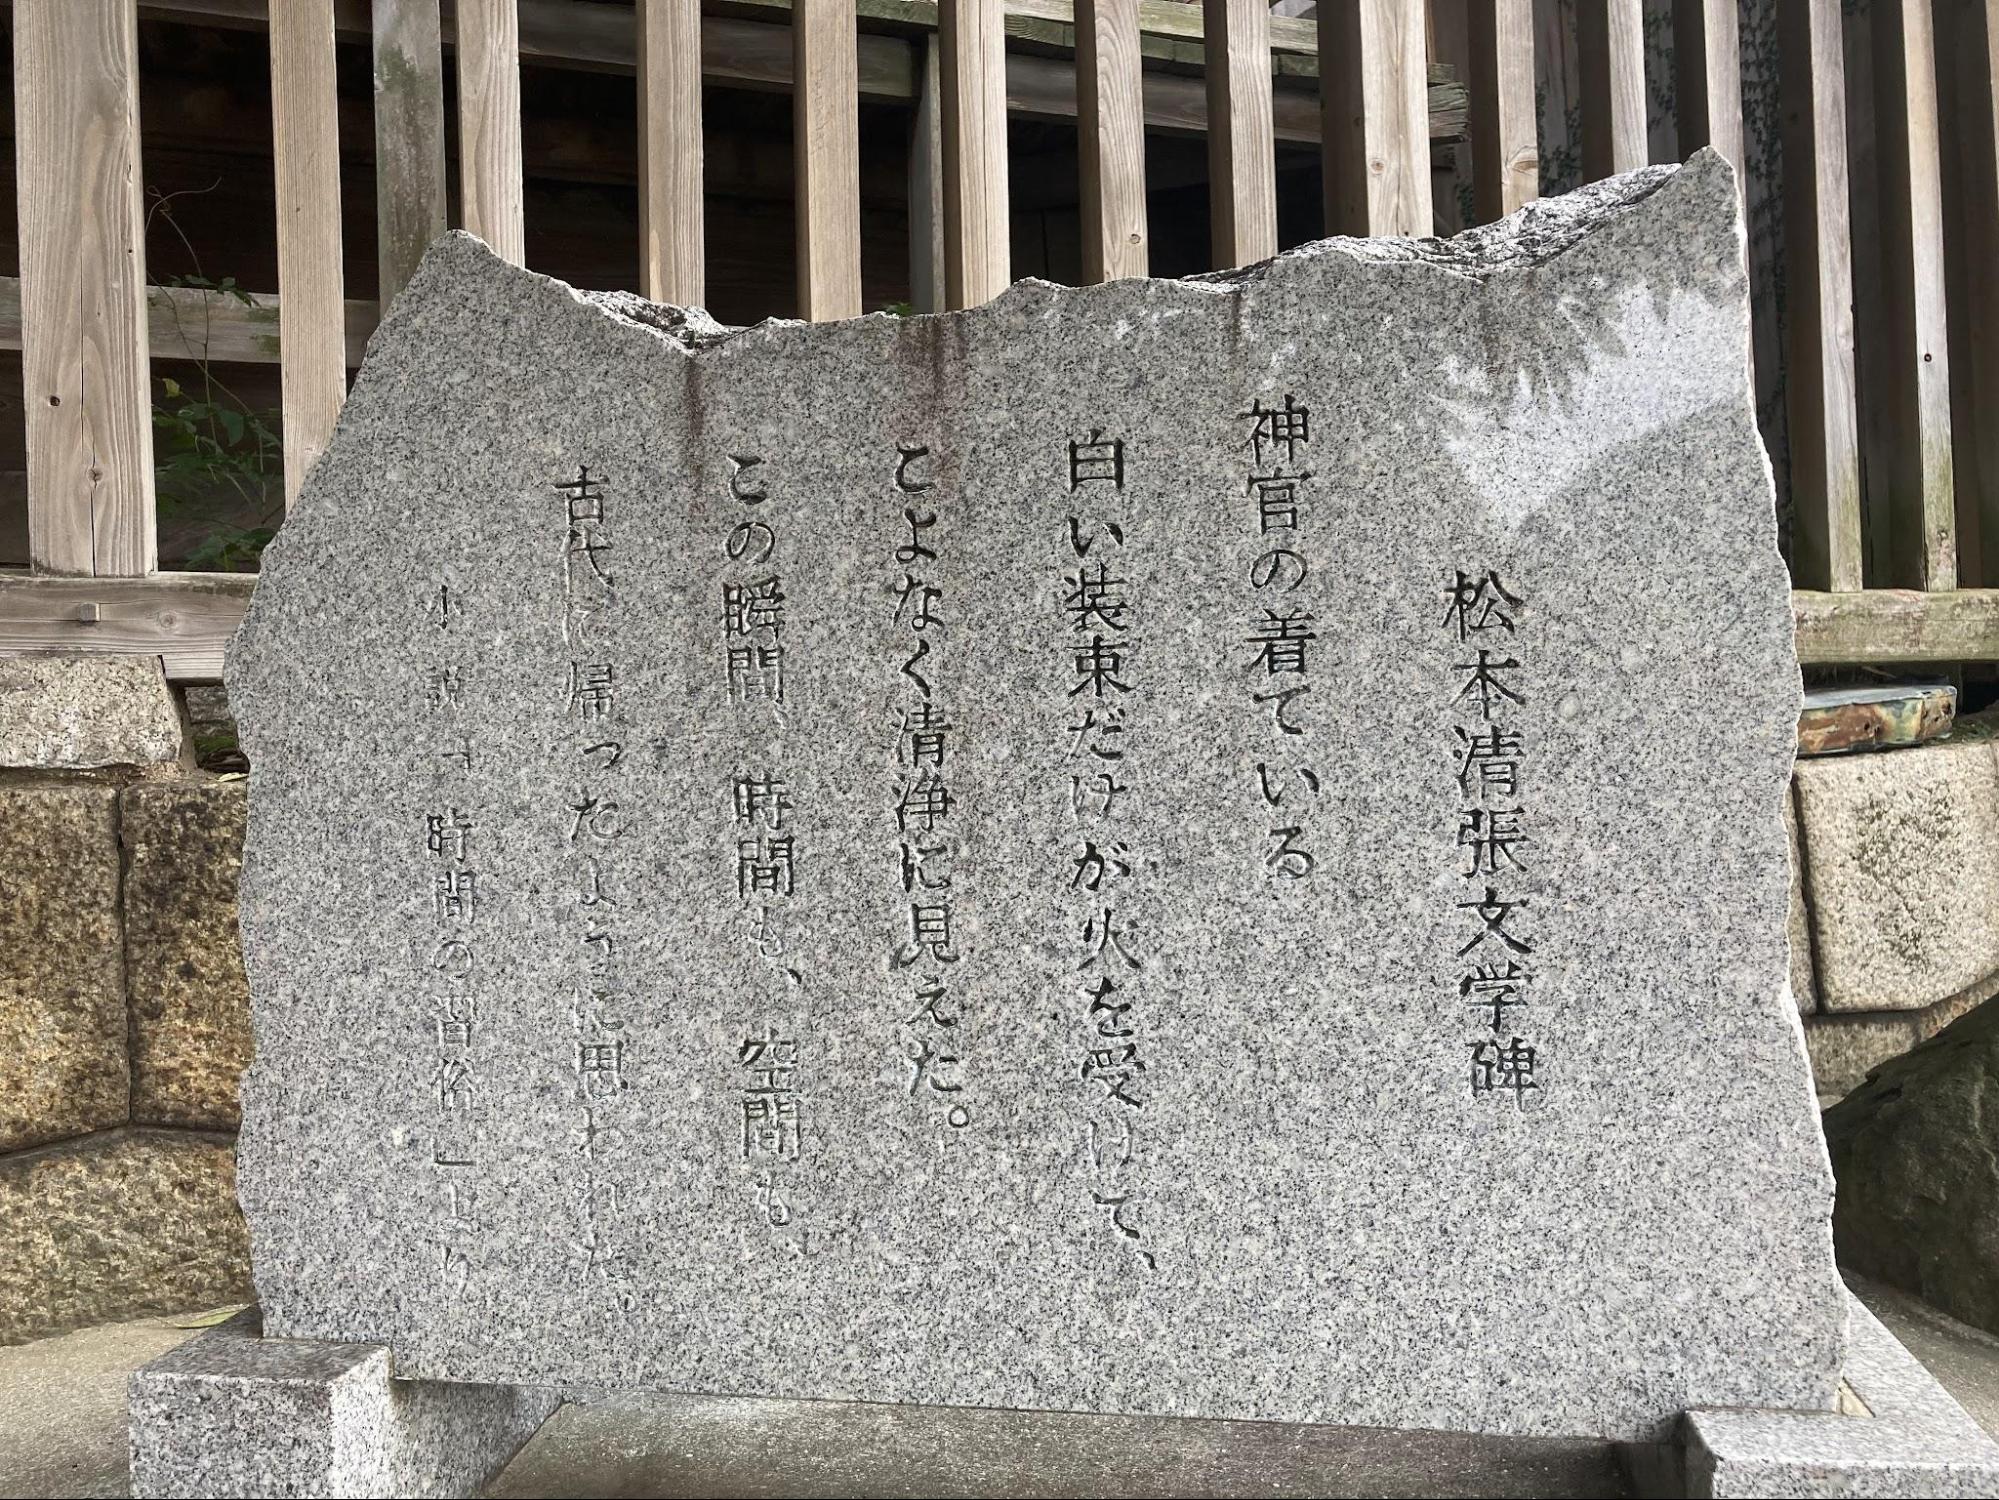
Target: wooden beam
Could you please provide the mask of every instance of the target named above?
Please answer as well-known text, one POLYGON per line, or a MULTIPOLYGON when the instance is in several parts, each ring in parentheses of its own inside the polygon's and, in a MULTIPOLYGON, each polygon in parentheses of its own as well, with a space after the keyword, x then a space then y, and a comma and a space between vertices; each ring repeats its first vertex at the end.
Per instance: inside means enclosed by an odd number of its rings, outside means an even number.
MULTIPOLYGON (((594 0, 519 0, 521 58, 534 63, 589 71, 628 72, 636 70, 634 11, 594 0)), ((793 78, 789 27, 709 13, 702 24, 702 76, 731 86, 786 90, 793 78)), ((1272 18, 1272 36, 1297 37, 1273 63, 1287 86, 1275 90, 1274 121, 1278 140, 1312 144, 1321 140, 1317 91, 1301 86, 1318 75, 1312 22, 1272 18)), ((1013 52, 1007 59, 1008 108, 1016 117, 1074 118, 1078 95, 1070 59, 1013 52)), ((919 92, 921 36, 862 32, 859 41, 859 87, 863 100, 914 102, 919 92)), ((1200 134, 1206 131, 1205 87, 1200 77, 1148 68, 1145 79, 1146 129, 1166 133, 1200 134)), ((266 0, 141 0, 143 12, 155 17, 251 27, 261 24, 266 0)), ((1433 71, 1428 84, 1430 137, 1455 139, 1466 129, 1463 83, 1433 71)), ((1162 24, 1157 35, 1200 37, 1199 8, 1172 0, 1141 0, 1141 15, 1172 12, 1178 24, 1162 24)), ((366 38, 364 0, 335 0, 343 17, 351 12, 364 18, 353 39, 366 38)), ((935 6, 912 0, 894 0, 918 17, 935 16, 935 6)), ((754 8, 780 14, 792 8, 788 0, 758 0, 754 8)), ((864 16, 892 0, 857 0, 864 16)), ((1063 0, 1031 0, 1034 5, 1060 5, 1063 0)), ((1026 14, 1030 0, 1010 0, 1026 14)), ((1021 24, 1010 16, 1008 35, 1021 24)), ((1157 60, 1147 43, 1147 62, 1157 60)))
POLYGON ((636 47, 639 71, 639 154, 642 284, 646 297, 683 306, 703 306, 705 301, 704 139, 702 117, 702 19, 699 0, 638 0, 636 47))
POLYGON ((1581 156, 1585 182, 1643 167, 1648 161, 1648 129, 1644 69, 1643 0, 1577 0, 1576 25, 1582 103, 1581 156))
POLYGON ((1076 19, 1076 61, 1083 274, 1086 283, 1146 276, 1149 263, 1144 136, 1144 108, 1138 0, 1079 0, 1076 19))
POLYGON ((459 101, 459 139, 461 222, 506 260, 524 265, 524 240, 520 92, 520 21, 516 0, 457 0, 455 40, 459 101))
POLYGON ((1955 510, 1942 224, 1940 144, 1930 0, 1876 0, 1872 7, 1881 277, 1883 410, 1889 472, 1879 477, 1889 486, 1894 582, 1947 591, 1957 585, 1955 510))
POLYGON ((919 77, 919 91, 912 114, 907 193, 911 298, 914 312, 934 313, 946 310, 946 277, 944 160, 941 93, 941 57, 938 39, 934 34, 924 40, 919 77))
POLYGON ((941 0, 939 15, 945 181, 946 299, 952 309, 982 305, 1010 285, 1010 230, 1003 9, 998 0, 941 0))
POLYGON ((281 353, 285 486, 287 504, 295 501, 309 468, 329 441, 345 396, 346 371, 333 12, 331 0, 294 0, 274 10, 271 28, 274 162, 276 177, 278 263, 283 322, 281 353))
POLYGON ((1954 123, 1943 152, 1943 173, 1954 462, 1961 585, 1999 586, 1999 278, 1993 271, 1999 264, 1999 0, 1961 0, 1938 11, 1939 116, 1954 123))
MULTIPOLYGON (((146 288, 151 358, 267 364, 280 362, 278 298, 271 294, 235 296, 209 289, 153 286, 146 288)), ((358 367, 368 338, 379 320, 376 302, 355 300, 344 304, 345 361, 349 370, 358 367)), ((0 350, 22 349, 21 286, 18 278, 0 276, 0 350)))
POLYGON ((1275 154, 1268 5, 1230 0, 1204 0, 1212 258, 1218 270, 1259 262, 1276 254, 1275 154))
POLYGON ((1928 592, 1909 590, 1872 589, 1853 593, 1798 591, 1792 594, 1799 660, 1806 665, 1999 661, 1999 589, 1928 592))
POLYGON ((1426 5, 1423 0, 1339 0, 1320 5, 1317 11, 1323 127, 1322 163, 1326 229, 1333 234, 1424 236, 1434 233, 1427 107, 1426 5))
POLYGON ((1473 163, 1474 212, 1478 222, 1495 222, 1540 195, 1532 0, 1468 0, 1471 69, 1467 81, 1473 163))
POLYGON ((373 0, 373 69, 379 302, 386 308, 411 277, 429 244, 447 229, 447 204, 440 17, 438 0, 373 0))
POLYGON ((129 0, 18 0, 13 17, 17 188, 30 557, 38 571, 67 574, 142 575, 157 561, 147 346, 135 15, 129 0))
POLYGON ((1679 148, 1683 159, 1702 146, 1710 146, 1729 161, 1737 174, 1738 196, 1742 198, 1745 166, 1738 9, 1739 0, 1674 0, 1674 96, 1679 148))
POLYGON ((1844 592, 1859 590, 1863 581, 1859 430, 1857 413, 1844 64, 1840 0, 1795 0, 1777 10, 1784 157, 1793 166, 1785 173, 1783 207, 1787 262, 1787 408, 1790 432, 1790 480, 1796 518, 1792 574, 1803 584, 1844 592))
POLYGON ((160 573, 141 579, 61 579, 0 572, 0 654, 28 652, 94 652, 161 657, 170 679, 211 683, 221 679, 225 646, 241 622, 257 577, 247 574, 160 573))
POLYGON ((816 0, 793 11, 795 93, 793 111, 796 173, 797 287, 800 316, 815 322, 857 317, 861 311, 861 243, 859 201, 859 115, 857 41, 853 0, 816 0))

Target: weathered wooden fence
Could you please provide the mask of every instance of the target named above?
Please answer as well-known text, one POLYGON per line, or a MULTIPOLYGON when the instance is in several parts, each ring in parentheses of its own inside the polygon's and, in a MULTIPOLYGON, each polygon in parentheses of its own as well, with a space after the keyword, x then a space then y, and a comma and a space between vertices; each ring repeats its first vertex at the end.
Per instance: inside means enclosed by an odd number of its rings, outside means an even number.
MULTIPOLYGON (((799 307, 814 320, 861 311, 857 107, 864 96, 912 103, 912 275, 918 307, 978 305, 1009 284, 1008 115, 1074 116, 1079 132, 1085 268, 1093 279, 1146 273, 1145 134, 1204 131, 1209 149, 1214 264, 1233 267, 1276 252, 1275 141, 1311 141, 1321 149, 1328 232, 1423 235, 1432 231, 1432 63, 1447 61, 1468 91, 1473 200, 1481 221, 1510 212, 1539 191, 1534 0, 1322 0, 1316 22, 1271 18, 1265 0, 735 0, 639 0, 631 7, 558 0, 12 0, 21 248, 19 282, 0 286, 0 342, 17 342, 24 364, 31 569, 0 574, 0 650, 73 649, 158 653, 176 678, 214 678, 251 581, 238 575, 158 572, 147 378, 151 355, 281 362, 287 496, 326 443, 375 314, 447 221, 445 66, 455 67, 461 223, 515 261, 523 256, 521 60, 637 73, 644 293, 684 304, 703 302, 702 80, 789 89, 795 96, 799 307), (135 28, 140 14, 269 30, 281 285, 251 305, 145 284, 135 28), (380 282, 371 299, 349 298, 341 263, 334 57, 340 36, 373 42, 380 282), (1316 97, 1272 83, 1285 72, 1317 74, 1316 97)), ((1873 0, 1857 29, 1837 0, 1774 0, 1781 30, 1790 427, 1800 654, 1815 663, 1999 660, 1999 586, 1999 551, 1999 0, 1873 0), (1848 68, 1865 68, 1865 109, 1848 98, 1848 68)), ((1643 0, 1576 0, 1584 176, 1627 170, 1647 160, 1643 0)), ((1674 0, 1674 83, 1681 150, 1709 143, 1740 164, 1743 146, 1737 0, 1674 0)))

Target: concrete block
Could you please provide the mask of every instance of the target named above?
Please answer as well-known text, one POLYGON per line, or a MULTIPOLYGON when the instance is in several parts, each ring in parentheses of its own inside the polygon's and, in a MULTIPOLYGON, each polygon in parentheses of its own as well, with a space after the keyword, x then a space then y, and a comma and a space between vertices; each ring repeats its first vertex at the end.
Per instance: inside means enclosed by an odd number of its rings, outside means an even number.
POLYGON ((176 781, 135 784, 121 792, 122 836, 128 859, 125 892, 127 987, 131 1018, 132 1119, 137 1123, 233 1131, 238 1123, 237 1083, 251 1052, 247 989, 236 922, 236 893, 246 810, 246 782, 176 781))
POLYGON ((0 787, 0 1152, 15 1151, 124 1124, 127 1118, 129 1085, 115 788, 93 785, 8 784, 0 787))
POLYGON ((170 765, 182 756, 184 736, 181 718, 156 656, 36 655, 0 658, 0 766, 41 769, 76 769, 123 765, 170 765))
POLYGON ((560 1405, 559 1393, 533 1389, 394 1380, 385 1345, 262 1339, 259 1315, 252 1309, 137 1371, 130 1385, 131 1480, 135 1496, 448 1496, 476 1494, 560 1405))
POLYGON ((1989 741, 1924 746, 1873 755, 1801 761, 1795 770, 1808 901, 1812 913, 1818 1006, 1830 1012, 1918 1010, 1967 989, 1999 968, 1999 762, 1989 741))

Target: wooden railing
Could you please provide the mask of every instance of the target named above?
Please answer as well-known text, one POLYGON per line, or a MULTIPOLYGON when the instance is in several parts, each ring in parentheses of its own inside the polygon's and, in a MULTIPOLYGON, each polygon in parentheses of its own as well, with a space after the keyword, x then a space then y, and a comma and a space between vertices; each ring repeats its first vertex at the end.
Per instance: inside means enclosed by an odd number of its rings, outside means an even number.
MULTIPOLYGON (((31 570, 0 574, 0 650, 155 652, 176 678, 213 679, 252 582, 247 576, 158 572, 148 392, 149 356, 280 363, 288 498, 327 442, 367 331, 447 221, 444 67, 457 76, 460 222, 517 262, 523 254, 521 59, 637 73, 643 292, 661 300, 703 303, 702 79, 792 90, 795 98, 799 308, 814 320, 861 311, 857 109, 862 97, 913 105, 911 279, 918 308, 976 306, 1009 283, 1008 115, 1075 117, 1080 144, 1084 266, 1093 280, 1147 272, 1145 133, 1206 133, 1216 266, 1246 263, 1277 251, 1275 142, 1313 141, 1322 154, 1327 232, 1426 235, 1433 227, 1431 140, 1467 120, 1475 217, 1503 216, 1538 192, 1535 13, 1531 0, 1326 0, 1315 22, 1271 18, 1264 0, 795 0, 637 0, 633 7, 548 0, 12 0, 22 275, 0 289, 0 343, 22 350, 31 570), (278 295, 241 301, 145 285, 135 22, 142 15, 269 31, 280 261, 278 295), (380 285, 353 299, 342 275, 334 59, 340 37, 373 43, 380 285)), ((1808 663, 1999 660, 1999 588, 1999 552, 1999 118, 1992 89, 1999 21, 1984 0, 1873 0, 1864 37, 1842 36, 1841 0, 1777 0, 1784 104, 1788 404, 1800 653, 1808 663), (1847 57, 1865 63, 1865 100, 1848 96, 1847 57)), ((1642 0, 1577 0, 1583 175, 1631 169, 1648 156, 1642 0)), ((1744 147, 1736 0, 1677 0, 1673 78, 1681 151, 1709 143, 1740 164, 1744 147)))

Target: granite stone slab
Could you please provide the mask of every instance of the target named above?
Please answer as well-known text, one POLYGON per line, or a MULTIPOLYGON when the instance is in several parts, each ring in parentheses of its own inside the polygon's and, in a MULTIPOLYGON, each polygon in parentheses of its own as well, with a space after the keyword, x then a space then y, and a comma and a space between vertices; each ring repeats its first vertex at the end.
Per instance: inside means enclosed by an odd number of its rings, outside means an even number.
POLYGON ((131 1379, 129 1401, 132 1494, 145 1497, 292 1496, 470 1496, 511 1458, 561 1403, 554 1392, 430 1383, 392 1378, 389 1352, 379 1345, 261 1339, 259 1313, 253 1308, 139 1369, 131 1379))
POLYGON ((332 442, 273 547, 227 671, 252 777, 241 913, 257 1047, 245 1088, 240 1176, 269 1328, 283 1337, 382 1341, 416 1378, 1656 1439, 1690 1406, 1829 1407, 1839 1378, 1845 1307, 1830 1255, 1831 1184, 1787 974, 1785 796, 1800 696, 1768 468, 1751 418, 1741 237, 1728 167, 1711 153, 1554 199, 1449 242, 1327 240, 1231 276, 1070 289, 1029 281, 962 315, 723 330, 698 313, 577 291, 447 236, 382 323, 332 442))
POLYGON ((1999 1446, 1856 1297, 1850 1302, 1851 1336, 1845 1381, 1853 1399, 1841 1413, 1694 1411, 1686 1422, 1686 1494, 1699 1500, 1739 1497, 1973 1497, 1999 1495, 1999 1446))

